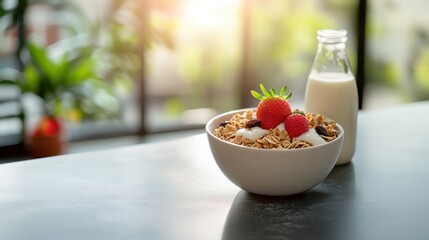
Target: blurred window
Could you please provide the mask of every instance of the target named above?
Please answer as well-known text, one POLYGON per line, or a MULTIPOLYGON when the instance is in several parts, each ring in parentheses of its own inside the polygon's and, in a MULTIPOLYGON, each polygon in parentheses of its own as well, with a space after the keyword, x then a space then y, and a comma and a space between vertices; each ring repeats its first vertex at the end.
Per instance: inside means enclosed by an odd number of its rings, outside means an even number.
POLYGON ((356 19, 358 1, 352 0, 341 1, 329 0, 325 1, 267 0, 221 0, 213 1, 184 0, 152 2, 149 13, 149 21, 154 34, 152 43, 145 57, 147 65, 146 79, 148 101, 144 104, 147 110, 146 127, 150 132, 164 129, 186 127, 204 124, 209 118, 218 113, 244 107, 251 107, 257 104, 250 94, 250 89, 259 89, 260 82, 269 87, 281 88, 286 83, 295 94, 291 101, 298 107, 302 105, 304 90, 308 75, 317 47, 317 30, 325 28, 342 28, 348 30, 349 40, 349 54, 354 67, 356 60, 356 19))
MULTIPOLYGON (((218 113, 239 108, 256 106, 257 102, 249 93, 261 83, 269 87, 279 88, 285 84, 295 93, 291 101, 293 106, 302 107, 304 89, 317 46, 316 31, 325 28, 348 29, 348 52, 355 74, 357 62, 358 5, 368 1, 366 35, 365 70, 365 88, 364 109, 405 102, 429 99, 429 73, 426 67, 429 63, 429 31, 427 26, 428 18, 424 11, 429 5, 424 1, 415 0, 404 2, 397 0, 301 0, 161 0, 157 1, 141 0, 72 0, 66 1, 39 1, 29 6, 25 21, 28 28, 26 32, 29 41, 43 43, 52 59, 67 53, 69 57, 90 46, 90 56, 96 63, 98 77, 73 94, 65 95, 60 105, 68 122, 71 140, 140 133, 150 133, 202 127, 209 118, 218 113)), ((21 129, 35 122, 41 112, 40 101, 30 94, 21 95, 14 87, 1 85, 0 90, 0 146, 3 138, 14 144, 22 142, 21 129), (26 117, 25 126, 21 124, 22 111, 26 117)), ((13 19, 3 14, 0 18, 0 26, 3 33, 0 43, 0 69, 19 69, 20 65, 14 56, 18 43, 19 32, 14 28, 7 28, 13 19)), ((13 7, 19 0, 2 1, 2 8, 13 7)), ((28 55, 23 54, 23 60, 28 59, 28 55)))
POLYGON ((426 11, 429 7, 429 2, 421 0, 400 1, 400 0, 373 0, 369 2, 367 26, 367 36, 366 69, 365 76, 366 84, 364 108, 376 108, 394 105, 407 102, 429 100, 429 16, 426 11))
POLYGON ((210 118, 218 112, 234 109, 239 106, 239 74, 241 54, 241 21, 240 14, 241 8, 240 1, 234 0, 201 1, 196 0, 185 0, 181 1, 168 1, 152 2, 149 13, 149 21, 152 34, 151 37, 152 41, 145 57, 147 65, 146 77, 147 101, 144 106, 147 110, 146 127, 149 132, 171 129, 196 127, 200 127, 210 118))

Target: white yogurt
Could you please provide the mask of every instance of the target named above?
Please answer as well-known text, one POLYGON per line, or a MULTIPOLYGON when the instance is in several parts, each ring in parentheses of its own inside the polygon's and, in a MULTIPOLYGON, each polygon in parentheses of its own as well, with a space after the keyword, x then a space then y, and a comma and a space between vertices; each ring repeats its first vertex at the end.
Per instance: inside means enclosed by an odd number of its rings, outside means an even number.
MULTIPOLYGON (((269 130, 266 130, 259 127, 254 127, 250 129, 244 128, 243 128, 237 131, 237 135, 250 140, 253 141, 269 133, 269 130)), ((285 131, 285 127, 283 123, 282 123, 275 127, 281 131, 285 131)))
POLYGON ((254 141, 259 138, 269 133, 269 131, 261 128, 259 127, 254 127, 249 130, 250 129, 243 128, 237 131, 237 135, 250 140, 254 141))
MULTIPOLYGON (((237 135, 250 140, 254 141, 259 138, 264 136, 269 133, 269 130, 266 130, 259 127, 254 127, 250 129, 244 128, 243 128, 237 131, 237 135)), ((315 129, 311 128, 305 133, 304 133, 298 137, 294 138, 300 141, 305 141, 313 145, 313 146, 320 145, 325 143, 325 140, 319 136, 315 130, 315 129)), ((275 127, 281 131, 285 131, 285 127, 283 123, 282 123, 275 127)))
POLYGON ((313 145, 313 146, 320 145, 325 143, 325 140, 317 134, 317 133, 314 128, 310 128, 307 132, 295 138, 296 139, 300 141, 305 141, 313 145))
POLYGON ((286 131, 285 128, 285 127, 284 123, 280 123, 282 124, 279 124, 276 128, 280 130, 281 131, 286 131))

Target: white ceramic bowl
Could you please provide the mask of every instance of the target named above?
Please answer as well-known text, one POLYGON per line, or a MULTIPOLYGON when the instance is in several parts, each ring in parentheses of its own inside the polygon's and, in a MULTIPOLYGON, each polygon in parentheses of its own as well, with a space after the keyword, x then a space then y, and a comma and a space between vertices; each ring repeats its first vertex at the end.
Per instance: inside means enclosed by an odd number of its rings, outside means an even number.
POLYGON ((328 176, 328 175, 333 168, 339 156, 342 147, 343 139, 343 128, 337 123, 340 130, 340 134, 337 139, 325 144, 301 149, 262 149, 242 146, 222 140, 213 135, 214 130, 219 126, 221 122, 228 120, 235 114, 244 112, 249 109, 243 109, 225 113, 217 116, 208 121, 206 125, 206 130, 211 150, 214 158, 218 166, 227 178, 239 187, 249 192, 264 195, 279 196, 296 194, 307 190, 315 186, 328 176))

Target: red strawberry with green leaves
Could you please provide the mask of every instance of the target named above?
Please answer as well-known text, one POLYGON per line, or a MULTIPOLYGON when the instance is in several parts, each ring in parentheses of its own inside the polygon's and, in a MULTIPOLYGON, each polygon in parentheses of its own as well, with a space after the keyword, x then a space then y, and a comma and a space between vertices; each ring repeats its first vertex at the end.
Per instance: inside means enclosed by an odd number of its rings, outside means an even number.
POLYGON ((299 113, 294 113, 286 118, 284 122, 285 128, 291 138, 293 138, 297 137, 301 135, 309 130, 309 124, 306 118, 303 114, 299 113))
POLYGON ((291 91, 286 96, 285 94, 287 90, 287 86, 284 86, 278 95, 272 87, 270 91, 266 90, 262 83, 260 87, 264 95, 264 96, 255 91, 252 90, 251 93, 256 99, 260 100, 256 112, 256 118, 261 120, 261 128, 266 129, 276 128, 279 124, 283 122, 287 116, 293 113, 292 112, 288 100, 292 95, 291 91))

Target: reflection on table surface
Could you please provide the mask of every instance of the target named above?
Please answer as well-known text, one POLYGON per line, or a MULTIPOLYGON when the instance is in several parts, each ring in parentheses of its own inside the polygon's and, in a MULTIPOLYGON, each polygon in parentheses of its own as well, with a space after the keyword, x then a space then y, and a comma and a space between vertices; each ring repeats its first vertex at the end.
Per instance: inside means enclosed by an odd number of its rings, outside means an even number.
POLYGON ((228 215, 223 234, 223 239, 276 239, 276 235, 286 239, 344 239, 349 218, 350 202, 348 198, 352 198, 354 193, 354 168, 352 163, 346 166, 336 167, 325 181, 309 191, 297 195, 282 197, 271 197, 252 194, 242 190, 237 195, 232 205, 228 215))

